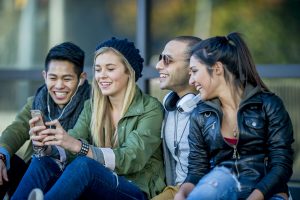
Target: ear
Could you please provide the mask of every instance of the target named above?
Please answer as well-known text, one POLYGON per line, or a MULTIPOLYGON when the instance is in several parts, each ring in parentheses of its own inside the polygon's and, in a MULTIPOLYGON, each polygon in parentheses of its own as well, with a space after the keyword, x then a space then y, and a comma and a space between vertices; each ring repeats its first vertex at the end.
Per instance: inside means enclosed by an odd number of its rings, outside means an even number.
POLYGON ((87 77, 87 73, 85 72, 83 72, 80 74, 78 86, 81 86, 83 84, 87 77))
POLYGON ((213 67, 214 74, 218 75, 219 76, 224 74, 224 67, 222 63, 218 61, 217 61, 213 67))
POLYGON ((47 73, 44 69, 42 72, 42 74, 45 82, 46 84, 47 77, 47 73))

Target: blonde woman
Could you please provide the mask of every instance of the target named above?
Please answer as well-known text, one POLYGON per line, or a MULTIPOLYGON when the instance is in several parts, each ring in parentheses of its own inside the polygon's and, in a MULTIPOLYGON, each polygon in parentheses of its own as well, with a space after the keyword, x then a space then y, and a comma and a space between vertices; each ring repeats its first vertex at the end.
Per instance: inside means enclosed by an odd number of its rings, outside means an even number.
MULTIPOLYGON (((89 199, 149 199, 164 188, 164 175, 162 161, 160 130, 163 115, 161 105, 158 100, 145 94, 137 87, 136 82, 141 75, 143 64, 143 60, 132 42, 113 38, 100 44, 96 49, 94 63, 94 72, 92 100, 86 103, 78 121, 74 128, 67 133, 56 120, 45 124, 57 127, 53 129, 46 129, 42 126, 32 128, 31 132, 40 133, 31 138, 41 145, 57 145, 62 147, 77 156, 63 171, 59 167, 50 157, 44 157, 33 160, 12 199, 19 199, 26 198, 32 189, 39 188, 32 191, 30 198, 44 195, 44 199, 76 199, 80 198, 89 199)), ((34 118, 29 123, 34 123, 34 118)))

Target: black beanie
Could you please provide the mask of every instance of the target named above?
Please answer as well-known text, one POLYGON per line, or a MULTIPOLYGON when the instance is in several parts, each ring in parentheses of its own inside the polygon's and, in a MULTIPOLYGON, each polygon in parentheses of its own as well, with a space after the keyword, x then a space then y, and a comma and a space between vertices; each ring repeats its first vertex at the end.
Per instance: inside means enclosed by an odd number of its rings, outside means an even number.
POLYGON ((141 56, 138 49, 136 48, 135 47, 133 42, 130 42, 126 39, 121 40, 114 37, 112 39, 105 41, 101 43, 96 47, 96 51, 103 47, 110 47, 115 49, 121 53, 127 60, 135 72, 135 81, 136 81, 141 77, 142 77, 143 64, 144 60, 141 56))

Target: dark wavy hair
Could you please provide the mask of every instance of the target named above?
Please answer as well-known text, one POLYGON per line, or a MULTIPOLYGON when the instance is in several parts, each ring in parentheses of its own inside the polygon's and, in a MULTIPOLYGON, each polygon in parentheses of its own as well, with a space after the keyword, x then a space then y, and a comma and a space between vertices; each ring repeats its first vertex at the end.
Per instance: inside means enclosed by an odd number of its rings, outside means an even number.
POLYGON ((83 72, 84 64, 85 53, 84 52, 81 48, 74 44, 70 42, 65 42, 51 48, 48 53, 45 60, 45 70, 48 71, 48 66, 50 61, 53 60, 57 60, 68 61, 74 64, 75 65, 74 70, 78 77, 79 77, 82 72, 83 72))
POLYGON ((224 36, 219 36, 213 37, 206 39, 195 45, 192 49, 192 54, 198 61, 207 66, 207 69, 210 75, 212 74, 212 66, 217 62, 221 62, 225 66, 224 75, 227 82, 229 81, 229 76, 228 72, 233 75, 234 83, 234 87, 245 88, 248 83, 254 86, 259 86, 266 91, 270 91, 267 87, 263 82, 258 73, 252 57, 250 52, 247 46, 240 33, 234 32, 224 36))

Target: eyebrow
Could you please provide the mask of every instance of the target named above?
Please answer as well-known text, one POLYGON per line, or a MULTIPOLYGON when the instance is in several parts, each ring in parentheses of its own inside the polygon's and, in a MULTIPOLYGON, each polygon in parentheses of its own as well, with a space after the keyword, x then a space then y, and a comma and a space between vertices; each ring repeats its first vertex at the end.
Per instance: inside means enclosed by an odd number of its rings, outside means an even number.
MULTIPOLYGON (((117 65, 112 63, 108 63, 104 65, 105 67, 114 66, 119 66, 117 65)), ((95 67, 93 68, 100 67, 102 66, 98 64, 97 64, 93 66, 95 67)))
MULTIPOLYGON (((74 75, 69 74, 66 74, 62 75, 62 77, 74 77, 74 75)), ((52 76, 57 77, 59 75, 50 73, 49 72, 48 76, 52 76)))
POLYGON ((189 66, 189 69, 191 69, 195 67, 196 66, 189 66))

